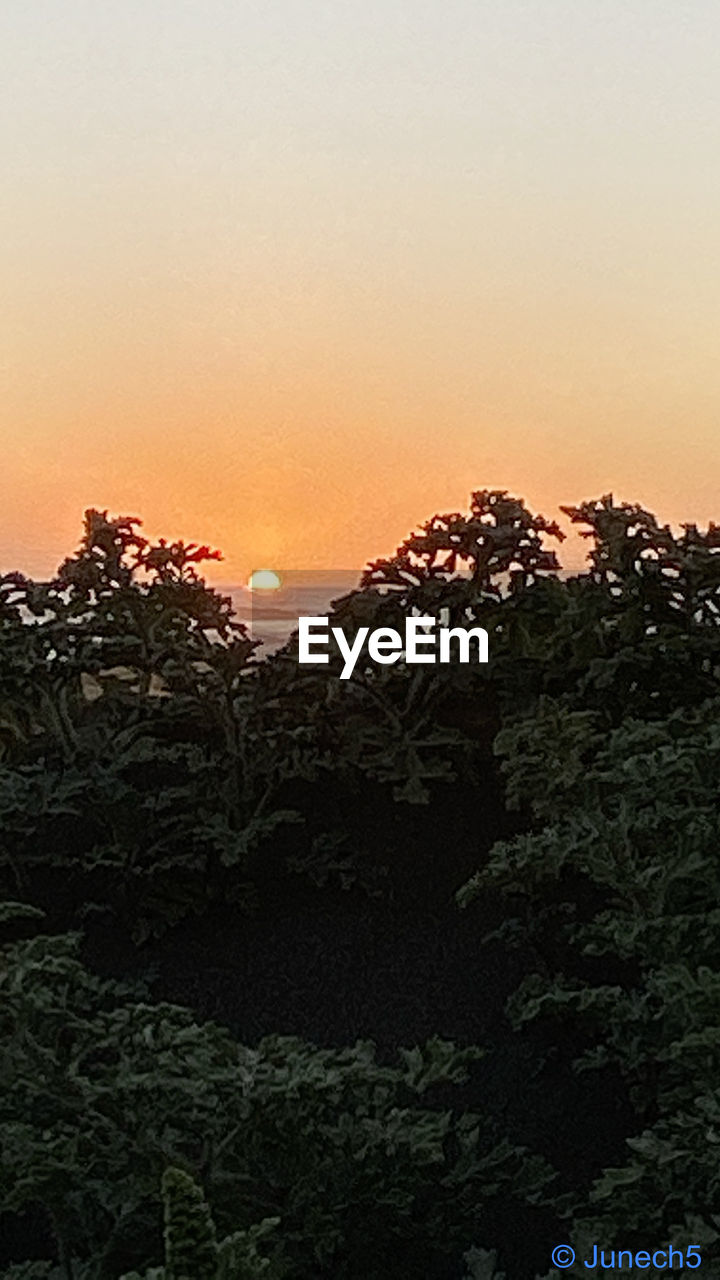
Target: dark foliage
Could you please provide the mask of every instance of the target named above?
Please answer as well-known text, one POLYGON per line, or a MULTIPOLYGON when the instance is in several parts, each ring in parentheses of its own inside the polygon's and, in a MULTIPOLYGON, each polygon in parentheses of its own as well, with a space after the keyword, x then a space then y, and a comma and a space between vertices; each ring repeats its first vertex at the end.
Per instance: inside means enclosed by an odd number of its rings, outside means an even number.
POLYGON ((193 1275, 349 1278, 534 1276, 546 1270, 553 1231, 582 1240, 667 1238, 713 1246, 720 1232, 716 1169, 720 884, 717 877, 720 679, 720 531, 685 525, 678 536, 643 509, 606 498, 564 511, 590 541, 589 571, 564 578, 554 549, 563 532, 502 491, 474 493, 469 512, 434 517, 333 606, 334 626, 401 626, 409 612, 489 631, 488 666, 360 666, 343 682, 336 667, 298 668, 295 640, 264 662, 227 600, 199 576, 210 548, 144 539, 137 520, 89 511, 80 548, 47 584, 10 573, 0 580, 0 848, 3 1125, 1 1204, 8 1277, 115 1280, 124 1272, 181 1277, 191 1253, 193 1275))

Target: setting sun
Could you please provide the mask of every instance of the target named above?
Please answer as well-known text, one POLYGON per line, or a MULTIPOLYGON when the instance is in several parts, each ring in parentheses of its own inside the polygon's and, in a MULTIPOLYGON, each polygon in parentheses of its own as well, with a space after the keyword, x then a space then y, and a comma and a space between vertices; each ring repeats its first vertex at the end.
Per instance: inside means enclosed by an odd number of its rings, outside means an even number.
POLYGON ((247 584, 250 591, 273 591, 278 589, 282 586, 282 581, 280 577, 275 571, 268 569, 257 569, 251 574, 247 584))

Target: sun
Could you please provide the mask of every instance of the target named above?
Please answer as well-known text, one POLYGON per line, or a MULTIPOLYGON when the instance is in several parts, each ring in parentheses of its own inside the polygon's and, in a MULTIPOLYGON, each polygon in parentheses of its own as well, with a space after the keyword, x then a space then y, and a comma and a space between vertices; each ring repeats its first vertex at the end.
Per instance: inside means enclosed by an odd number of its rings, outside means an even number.
POLYGON ((282 585, 282 581, 278 573, 269 569, 259 569, 252 572, 248 581, 248 588, 252 591, 273 591, 279 589, 282 585))

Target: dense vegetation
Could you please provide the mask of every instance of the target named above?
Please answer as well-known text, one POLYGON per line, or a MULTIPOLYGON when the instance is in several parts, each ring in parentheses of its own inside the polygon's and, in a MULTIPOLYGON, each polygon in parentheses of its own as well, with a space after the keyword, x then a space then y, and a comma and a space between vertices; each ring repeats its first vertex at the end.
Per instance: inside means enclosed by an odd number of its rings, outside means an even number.
POLYGON ((489 630, 488 666, 360 666, 343 682, 334 667, 298 667, 293 642, 265 661, 226 600, 201 578, 210 548, 145 541, 136 521, 88 511, 81 547, 46 584, 11 573, 0 579, 0 1073, 0 1247, 6 1280, 118 1280, 122 1276, 287 1280, 485 1280, 548 1276, 552 1243, 633 1247, 698 1244, 709 1259, 720 1245, 720 811, 720 528, 670 530, 641 508, 604 499, 564 511, 590 541, 588 572, 564 578, 554 549, 563 532, 503 492, 474 493, 469 512, 435 517, 364 574, 356 591, 334 603, 334 625, 400 625, 409 611, 489 630))

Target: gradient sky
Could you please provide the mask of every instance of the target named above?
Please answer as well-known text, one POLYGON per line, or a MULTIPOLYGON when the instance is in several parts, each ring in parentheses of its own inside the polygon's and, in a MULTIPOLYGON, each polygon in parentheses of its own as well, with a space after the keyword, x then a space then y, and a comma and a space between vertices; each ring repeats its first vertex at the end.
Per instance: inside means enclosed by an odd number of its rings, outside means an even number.
POLYGON ((256 565, 353 566, 386 552, 433 511, 462 509, 473 487, 507 487, 542 512, 611 491, 670 520, 720 518, 720 4, 715 0, 103 0, 5 0, 0 13, 1 258, 4 336, 0 350, 0 568, 45 575, 76 545, 86 505, 142 516, 148 533, 208 540, 226 552, 214 580, 235 581, 256 565))

